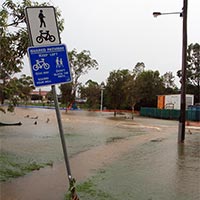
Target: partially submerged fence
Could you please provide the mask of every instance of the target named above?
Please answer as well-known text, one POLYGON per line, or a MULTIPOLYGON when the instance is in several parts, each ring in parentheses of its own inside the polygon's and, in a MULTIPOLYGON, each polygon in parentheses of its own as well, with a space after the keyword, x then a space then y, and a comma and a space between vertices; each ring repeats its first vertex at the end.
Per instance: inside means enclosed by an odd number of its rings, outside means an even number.
MULTIPOLYGON (((140 111, 140 115, 143 116, 156 118, 163 119, 179 120, 180 114, 180 110, 166 109, 160 109, 154 108, 142 107, 140 111)), ((186 120, 191 121, 200 121, 200 107, 196 107, 198 108, 191 108, 187 110, 186 111, 186 120)))

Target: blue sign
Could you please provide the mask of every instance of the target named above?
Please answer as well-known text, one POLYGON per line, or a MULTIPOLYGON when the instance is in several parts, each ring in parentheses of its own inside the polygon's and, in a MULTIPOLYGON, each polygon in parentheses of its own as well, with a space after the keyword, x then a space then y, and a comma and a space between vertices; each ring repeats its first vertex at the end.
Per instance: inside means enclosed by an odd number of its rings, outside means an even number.
POLYGON ((29 47, 28 49, 28 53, 30 61, 34 85, 37 87, 43 86, 52 85, 63 83, 71 82, 72 78, 71 77, 70 68, 68 60, 67 52, 66 47, 63 43, 59 45, 45 46, 33 47, 29 47))

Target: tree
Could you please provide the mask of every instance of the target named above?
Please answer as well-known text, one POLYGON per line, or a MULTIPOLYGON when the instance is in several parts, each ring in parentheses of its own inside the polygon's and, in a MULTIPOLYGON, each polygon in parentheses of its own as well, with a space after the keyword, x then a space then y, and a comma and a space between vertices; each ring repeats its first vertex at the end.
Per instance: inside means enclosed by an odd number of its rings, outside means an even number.
POLYGON ((175 77, 174 77, 172 72, 167 72, 161 77, 163 80, 164 85, 165 89, 165 92, 163 93, 167 94, 171 94, 179 92, 178 91, 178 89, 174 82, 175 81, 175 77))
POLYGON ((32 78, 33 77, 27 76, 24 74, 18 79, 17 92, 17 93, 21 100, 24 100, 25 102, 29 100, 30 94, 31 92, 34 88, 32 78))
POLYGON ((61 84, 60 86, 61 94, 62 92, 61 99, 61 103, 66 104, 67 107, 73 102, 74 98, 72 96, 72 83, 64 83, 66 84, 61 84))
MULTIPOLYGON (((200 45, 197 43, 193 44, 191 44, 188 46, 187 53, 187 59, 186 78, 186 91, 187 93, 191 93, 195 95, 195 102, 200 102, 200 64, 200 45)), ((178 77, 182 78, 182 72, 180 69, 177 73, 178 77)))
POLYGON ((111 72, 107 80, 107 82, 105 88, 105 93, 104 91, 105 97, 105 103, 107 107, 114 109, 123 109, 127 108, 128 105, 126 99, 127 101, 127 90, 125 90, 125 84, 130 77, 131 76, 129 70, 125 69, 123 70, 115 70, 111 72))
MULTIPOLYGON (((12 94, 16 93, 16 91, 11 91, 19 88, 13 87, 9 88, 11 83, 16 82, 11 80, 13 79, 15 74, 21 72, 23 65, 23 58, 27 51, 29 44, 28 34, 27 31, 25 15, 24 11, 27 6, 46 6, 50 4, 46 3, 40 4, 37 2, 33 2, 29 0, 23 0, 16 3, 12 0, 5 0, 0 11, 0 35, 1 33, 0 42, 0 77, 1 82, 0 84, 1 90, 0 97, 3 104, 5 97, 5 90, 10 97, 11 93, 12 94)), ((59 30, 62 31, 64 27, 63 26, 63 19, 60 19, 61 15, 59 10, 56 7, 56 15, 58 20, 59 30)))
POLYGON ((133 70, 133 73, 136 78, 140 73, 144 71, 145 67, 145 64, 142 62, 138 62, 135 66, 133 70))
POLYGON ((149 71, 144 71, 140 74, 138 76, 135 81, 135 92, 139 98, 140 99, 139 103, 139 107, 141 106, 156 107, 157 103, 157 95, 163 94, 164 90, 164 84, 162 79, 160 76, 159 72, 157 71, 147 70, 149 71))
POLYGON ((88 80, 85 85, 85 86, 80 87, 81 98, 87 98, 87 104, 88 108, 92 109, 96 109, 99 108, 100 102, 100 91, 101 89, 97 82, 90 80, 88 80))
POLYGON ((138 101, 139 103, 140 97, 137 93, 137 91, 135 87, 136 87, 136 79, 143 71, 144 73, 145 64, 142 62, 138 62, 133 69, 133 70, 126 82, 124 88, 127 92, 126 98, 127 104, 131 106, 133 112, 134 110, 135 105, 138 101))
MULTIPOLYGON (((19 49, 18 49, 20 45, 16 34, 8 32, 7 29, 8 14, 7 10, 3 9, 0 11, 1 23, 2 26, 0 30, 1 34, 0 41, 0 71, 1 87, 1 94, 0 92, 1 104, 5 103, 4 102, 5 96, 5 91, 8 91, 7 87, 10 80, 14 74, 20 72, 23 64, 22 59, 23 58, 19 49)), ((3 7, 4 9, 4 5, 3 3, 3 7)))
POLYGON ((22 100, 26 102, 29 98, 30 97, 30 93, 34 88, 33 84, 32 79, 30 76, 22 75, 21 76, 18 80, 18 78, 14 78, 10 79, 2 89, 1 91, 4 93, 4 97, 9 100, 9 102, 8 111, 12 112, 13 111, 15 106, 17 105, 19 100, 22 100))
POLYGON ((83 75, 88 73, 88 71, 94 68, 94 69, 98 69, 98 64, 96 60, 92 58, 91 57, 90 51, 86 50, 84 50, 79 53, 78 53, 76 49, 74 49, 68 53, 70 65, 71 67, 72 79, 73 81, 72 88, 73 86, 72 91, 75 99, 76 91, 80 83, 79 82, 79 78, 83 75))
POLYGON ((53 90, 51 89, 46 95, 46 97, 49 103, 50 102, 54 99, 53 93, 53 90))

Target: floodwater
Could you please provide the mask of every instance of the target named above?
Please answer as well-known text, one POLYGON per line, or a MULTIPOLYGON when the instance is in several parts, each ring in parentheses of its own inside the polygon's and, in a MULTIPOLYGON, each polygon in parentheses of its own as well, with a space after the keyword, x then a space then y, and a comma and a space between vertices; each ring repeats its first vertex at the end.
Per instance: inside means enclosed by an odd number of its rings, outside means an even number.
MULTIPOLYGON (((159 200, 200 200, 200 129, 190 129, 191 134, 186 134, 186 139, 185 144, 177 144, 177 129, 178 125, 176 121, 171 121, 143 118, 137 117, 133 120, 122 117, 118 117, 115 121, 112 114, 108 113, 77 111, 68 113, 62 112, 62 117, 63 125, 72 172, 78 183, 92 177, 97 189, 99 189, 110 194, 114 199, 159 200), (104 173, 98 174, 98 171, 103 169, 104 173)), ((1 200, 62 200, 68 187, 68 182, 63 157, 59 134, 54 110, 40 109, 17 108, 15 113, 5 115, 1 114, 0 121, 5 122, 22 122, 22 126, 10 126, 0 127, 1 151, 12 153, 40 162, 53 161, 53 167, 49 167, 30 173, 26 176, 14 179, 1 183, 1 200)))

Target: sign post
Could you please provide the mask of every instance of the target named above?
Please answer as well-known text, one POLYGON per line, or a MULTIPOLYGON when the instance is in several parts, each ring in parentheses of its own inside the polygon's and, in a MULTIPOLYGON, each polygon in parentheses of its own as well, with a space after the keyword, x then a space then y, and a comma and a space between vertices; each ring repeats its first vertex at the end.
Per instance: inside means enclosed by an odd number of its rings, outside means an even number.
POLYGON ((55 87, 55 84, 66 83, 71 82, 71 77, 69 64, 67 54, 66 46, 60 43, 60 35, 59 35, 57 23, 55 15, 55 9, 51 6, 46 7, 27 7, 25 11, 26 15, 26 19, 28 27, 29 35, 33 47, 28 47, 28 52, 34 84, 37 87, 42 86, 51 85, 53 93, 56 113, 59 130, 63 151, 66 168, 68 176, 69 184, 70 198, 73 200, 80 200, 75 190, 75 180, 72 176, 65 140, 62 123, 59 105, 55 87))

